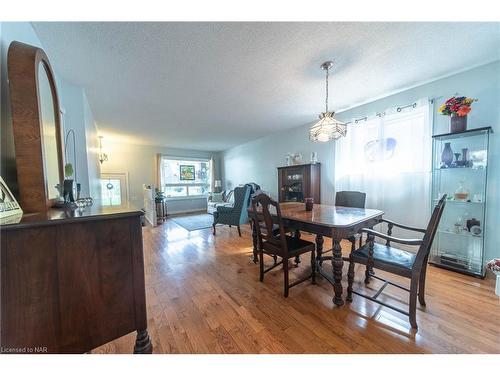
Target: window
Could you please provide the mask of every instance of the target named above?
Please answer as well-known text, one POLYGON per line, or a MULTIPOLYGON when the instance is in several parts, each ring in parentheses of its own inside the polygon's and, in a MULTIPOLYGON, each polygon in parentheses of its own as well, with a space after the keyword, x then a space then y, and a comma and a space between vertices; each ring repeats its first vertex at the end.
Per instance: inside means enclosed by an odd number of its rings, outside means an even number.
POLYGON ((100 180, 101 186, 101 201, 103 206, 122 206, 126 203, 127 199, 127 183, 126 174, 118 173, 109 173, 105 174, 103 173, 100 180))
POLYGON ((211 184, 211 162, 207 159, 192 159, 188 158, 184 159, 168 157, 162 157, 160 164, 161 188, 167 198, 193 197, 200 196, 206 196, 210 190, 211 184))
MULTIPOLYGON (((422 100, 417 107, 401 111, 387 110, 385 115, 370 117, 364 121, 349 126, 347 136, 335 143, 335 169, 336 191, 349 190, 366 192, 366 207, 382 209, 388 218, 411 225, 425 227, 430 214, 431 138, 430 110, 426 100, 422 100)), ((404 236, 395 229, 394 234, 404 236)))

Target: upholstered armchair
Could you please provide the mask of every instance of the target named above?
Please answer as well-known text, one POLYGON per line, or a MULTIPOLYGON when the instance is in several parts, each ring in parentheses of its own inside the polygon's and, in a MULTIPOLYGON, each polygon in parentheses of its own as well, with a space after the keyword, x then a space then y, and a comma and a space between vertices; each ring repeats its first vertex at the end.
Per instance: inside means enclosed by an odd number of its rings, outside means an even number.
POLYGON ((216 211, 212 213, 214 217, 213 228, 213 234, 216 235, 216 224, 223 224, 237 227, 240 238, 241 236, 240 224, 248 223, 248 210, 250 199, 250 194, 251 188, 248 184, 242 187, 236 187, 234 190, 234 204, 232 207, 218 206, 216 211))
POLYGON ((210 193, 207 199, 207 213, 212 214, 217 211, 217 207, 220 206, 232 207, 234 203, 233 198, 233 190, 228 191, 223 191, 220 193, 210 193))

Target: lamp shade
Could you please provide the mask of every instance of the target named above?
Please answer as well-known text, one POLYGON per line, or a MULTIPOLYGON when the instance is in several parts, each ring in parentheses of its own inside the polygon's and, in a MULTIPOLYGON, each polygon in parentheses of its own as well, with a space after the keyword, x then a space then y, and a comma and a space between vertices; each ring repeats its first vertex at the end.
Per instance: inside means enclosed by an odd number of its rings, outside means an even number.
POLYGON ((337 120, 333 116, 335 112, 324 112, 319 115, 320 120, 313 125, 310 129, 309 134, 309 140, 316 142, 326 142, 337 139, 341 137, 346 135, 347 131, 347 125, 337 120))

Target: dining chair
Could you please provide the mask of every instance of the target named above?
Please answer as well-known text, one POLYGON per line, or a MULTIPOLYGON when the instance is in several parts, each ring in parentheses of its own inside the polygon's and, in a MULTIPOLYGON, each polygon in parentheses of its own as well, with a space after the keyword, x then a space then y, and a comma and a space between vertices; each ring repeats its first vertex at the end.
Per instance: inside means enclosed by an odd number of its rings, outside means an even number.
POLYGON ((358 208, 365 208, 366 197, 366 193, 355 191, 340 191, 336 192, 335 201, 335 206, 340 206, 358 208))
POLYGON ((364 228, 359 231, 368 235, 366 243, 358 249, 351 252, 349 258, 347 301, 351 302, 353 293, 408 316, 412 328, 418 329, 416 318, 416 301, 418 296, 419 304, 425 307, 425 284, 427 265, 430 250, 435 235, 445 206, 446 198, 446 193, 436 205, 426 229, 412 227, 384 219, 380 221, 388 224, 388 233, 386 234, 376 231, 370 228, 364 228), (354 272, 355 263, 366 265, 364 284, 369 283, 372 277, 385 282, 381 287, 372 297, 353 290, 354 272), (387 285, 391 285, 409 292, 409 308, 408 312, 388 304, 377 299, 387 285), (371 267, 410 279, 410 288, 374 275, 370 271, 371 267), (404 239, 393 237, 392 232, 393 226, 424 234, 422 239, 404 239), (419 247, 416 253, 399 249, 391 246, 391 242, 419 247), (375 237, 386 240, 385 244, 375 242, 375 237))
MULTIPOLYGON (((335 206, 339 206, 355 208, 365 208, 366 193, 355 191, 337 191, 335 197, 335 206)), ((357 237, 359 237, 361 246, 362 235, 358 233, 348 238, 349 242, 351 242, 351 251, 355 250, 357 237)), ((327 249, 329 250, 322 251, 322 255, 328 253, 332 251, 332 249, 327 249)), ((319 261, 321 266, 323 262, 321 257, 319 261)), ((348 260, 346 257, 344 260, 348 260)))
POLYGON ((311 278, 314 285, 315 283, 315 244, 311 242, 301 239, 297 236, 291 236, 287 235, 283 223, 281 214, 280 205, 266 194, 260 193, 252 197, 252 213, 257 233, 260 270, 260 281, 263 282, 265 274, 281 264, 283 265, 284 279, 284 297, 288 297, 290 288, 299 284, 311 278), (300 255, 311 252, 311 273, 306 276, 289 284, 289 259, 294 258, 300 255), (264 266, 264 255, 268 255, 281 258, 280 262, 276 262, 265 270, 264 266), (276 218, 274 221, 270 210, 275 210, 276 218), (263 216, 258 216, 257 205, 260 205, 259 211, 263 216))

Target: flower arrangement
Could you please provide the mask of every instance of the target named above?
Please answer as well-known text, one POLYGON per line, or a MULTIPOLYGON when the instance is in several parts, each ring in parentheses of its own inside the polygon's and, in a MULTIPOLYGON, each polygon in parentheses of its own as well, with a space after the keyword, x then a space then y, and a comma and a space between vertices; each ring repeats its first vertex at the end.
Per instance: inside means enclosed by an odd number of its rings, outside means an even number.
POLYGON ((450 115, 461 116, 459 117, 466 116, 471 110, 471 106, 473 102, 477 102, 479 100, 474 98, 460 97, 451 97, 440 107, 438 111, 443 115, 452 116, 450 115))
POLYGON ((500 275, 500 259, 493 259, 487 263, 486 268, 492 272, 498 275, 500 275))

